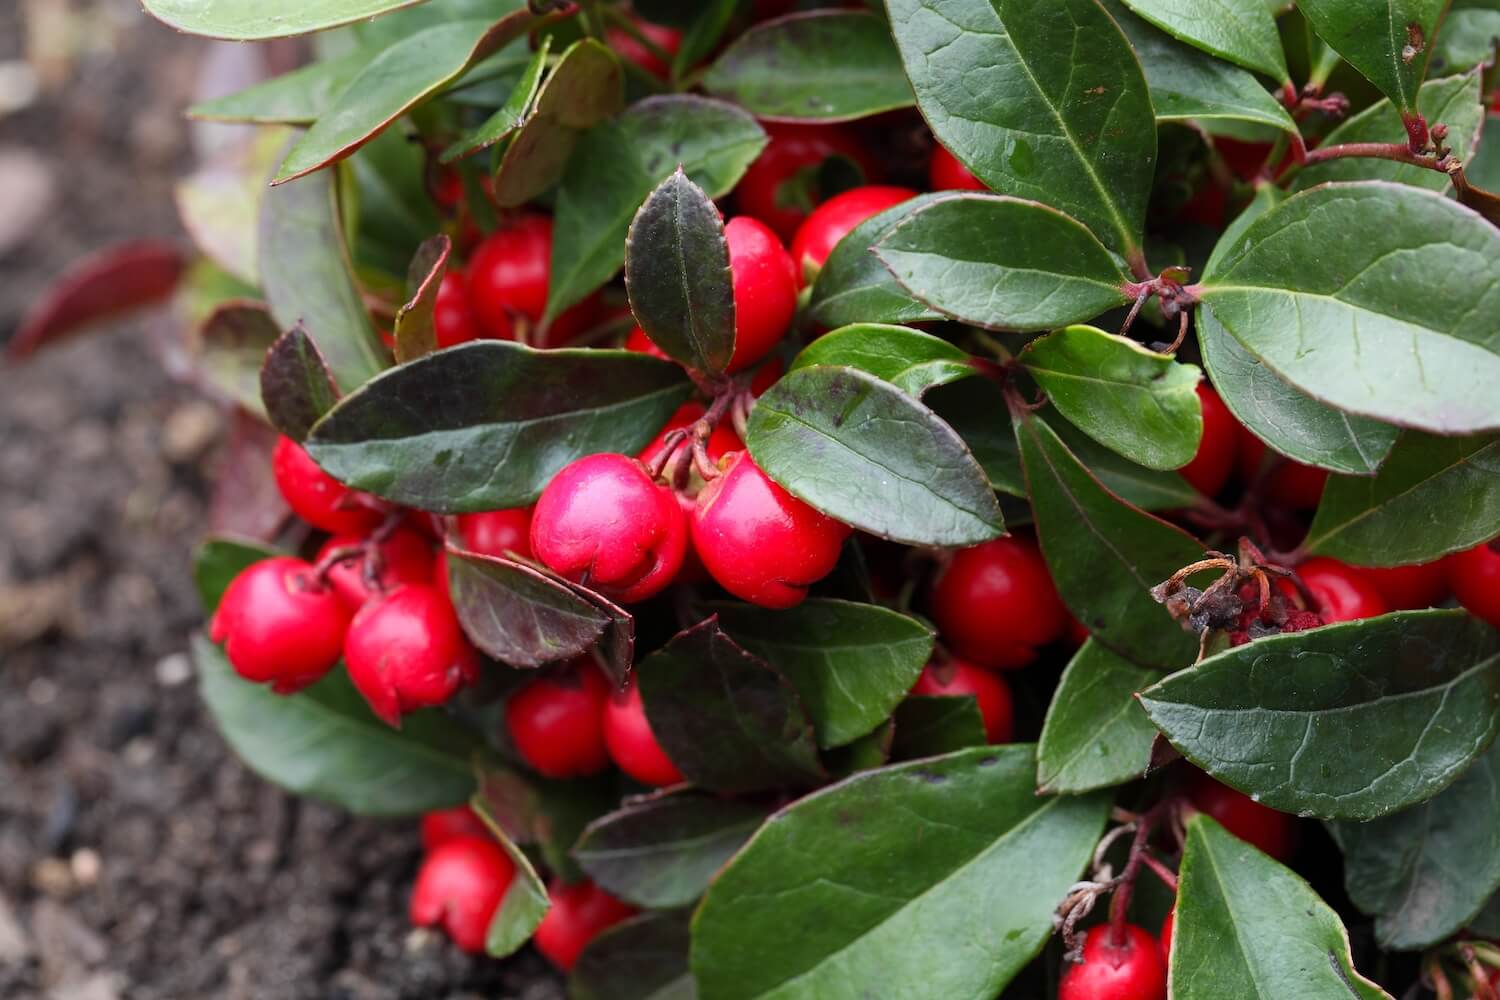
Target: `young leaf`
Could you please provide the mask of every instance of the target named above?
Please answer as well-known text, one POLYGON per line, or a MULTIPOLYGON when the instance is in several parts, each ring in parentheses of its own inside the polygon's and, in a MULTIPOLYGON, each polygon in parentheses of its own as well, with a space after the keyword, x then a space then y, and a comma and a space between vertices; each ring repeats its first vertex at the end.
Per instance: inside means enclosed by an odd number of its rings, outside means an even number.
POLYGON ((256 542, 220 537, 209 537, 201 542, 194 551, 192 575, 205 613, 210 616, 216 609, 224 592, 235 577, 250 565, 279 554, 276 550, 256 542))
POLYGON ((1075 794, 1134 781, 1149 768, 1156 730, 1134 696, 1161 678, 1160 671, 1137 667, 1091 639, 1076 653, 1064 671, 1047 712, 1038 748, 1037 786, 1042 794, 1075 794))
POLYGON ((1500 439, 1493 436, 1450 438, 1407 432, 1375 476, 1367 478, 1331 477, 1303 546, 1308 551, 1367 566, 1403 565, 1431 561, 1451 552, 1466 549, 1500 535, 1500 439))
POLYGON ((1181 568, 1203 557, 1203 546, 1183 530, 1128 505, 1107 490, 1041 418, 1025 413, 1014 422, 1040 544, 1061 598, 1098 641, 1133 663, 1167 669, 1179 667, 1192 660, 1195 643, 1151 597, 1149 590, 1181 568))
POLYGON ((412 259, 407 274, 408 301, 399 308, 394 320, 395 357, 398 363, 406 363, 434 352, 437 348, 434 312, 439 287, 445 274, 451 248, 451 239, 446 235, 440 234, 422 242, 412 259))
POLYGON ((146 11, 177 30, 186 33, 239 41, 259 40, 311 33, 377 16, 422 2, 422 0, 222 0, 208 5, 199 0, 142 0, 146 11))
POLYGON ((546 66, 553 36, 549 34, 542 36, 533 55, 502 105, 479 126, 449 147, 442 155, 442 162, 449 163, 500 143, 522 126, 533 111, 544 70, 546 66))
POLYGON ((929 389, 977 374, 978 370, 967 353, 947 341, 908 327, 868 323, 860 323, 840 328, 818 338, 800 352, 789 366, 789 371, 816 366, 845 366, 858 369, 890 383, 910 395, 920 397, 929 389))
POLYGON ((872 250, 913 298, 957 319, 993 330, 1026 331, 1049 329, 1093 318, 1102 312, 1130 303, 1129 278, 1109 251, 1078 221, 1043 204, 1000 196, 967 194, 945 197, 906 215, 872 250))
POLYGON ((913 211, 949 194, 938 192, 918 196, 867 219, 837 243, 820 270, 814 284, 807 314, 811 323, 831 328, 860 323, 903 323, 942 319, 942 314, 914 299, 899 285, 894 276, 872 252, 872 248, 913 211))
POLYGON ((841 746, 869 733, 885 720, 914 684, 933 649, 933 632, 919 621, 879 606, 814 597, 786 611, 773 611, 736 603, 713 604, 722 629, 748 650, 769 662, 795 685, 812 719, 820 747, 841 746))
POLYGON ((1425 800, 1452 782, 1491 741, 1500 723, 1495 694, 1500 687, 1500 632, 1459 611, 1403 612, 1304 632, 1265 637, 1215 655, 1153 686, 1139 696, 1150 718, 1181 753, 1211 774, 1273 808, 1326 819, 1371 820, 1425 800))
POLYGON ((609 623, 608 616, 564 584, 527 565, 507 559, 449 550, 446 555, 449 587, 453 605, 469 639, 486 654, 503 663, 516 667, 532 668, 578 656, 598 642, 609 623))
POLYGON ((486 955, 495 958, 503 958, 515 952, 530 939, 550 908, 550 900, 545 887, 528 857, 511 839, 503 828, 488 814, 486 801, 476 794, 469 805, 480 816, 513 863, 515 873, 488 927, 485 945, 486 955))
POLYGON ((266 414, 273 426, 283 434, 299 442, 305 440, 313 425, 335 406, 339 397, 333 378, 316 345, 299 325, 277 339, 265 354, 260 374, 260 393, 266 414))
POLYGON ((1437 26, 1449 0, 1392 0, 1378 5, 1364 0, 1298 0, 1298 9, 1324 41, 1395 103, 1404 116, 1415 107, 1417 91, 1425 75, 1437 26))
POLYGON ((1201 376, 1198 367, 1178 363, 1169 355, 1157 354, 1124 337, 1115 336, 1089 326, 1072 326, 1031 341, 1017 357, 1060 414, 1095 440, 1139 464, 1155 469, 1176 469, 1192 461, 1202 437, 1203 423, 1196 388, 1201 376))
POLYGON ((1002 194, 1043 202, 1077 219, 1128 260, 1140 259, 1142 230, 1156 157, 1154 117, 1145 78, 1126 38, 1096 0, 886 0, 892 28, 920 108, 940 142, 990 188, 1002 194))
POLYGON ((460 804, 474 791, 471 757, 480 749, 480 742, 441 714, 423 711, 407 715, 398 731, 376 718, 341 668, 298 694, 285 696, 239 678, 218 647, 200 635, 191 643, 201 696, 220 731, 242 761, 260 776, 294 793, 319 799, 361 815, 404 816, 460 804))
POLYGON ((1500 379, 1500 329, 1479 319, 1500 312, 1500 232, 1473 213, 1431 192, 1383 182, 1326 185, 1298 194, 1256 220, 1217 259, 1199 287, 1203 305, 1250 354, 1290 384, 1318 400, 1344 411, 1437 433, 1460 434, 1500 428, 1500 399, 1486 388, 1500 379))
POLYGON ((586 874, 612 895, 645 908, 668 908, 691 905, 701 896, 719 870, 762 823, 770 810, 757 804, 693 792, 652 796, 629 804, 590 823, 572 852, 586 874))
POLYGON ((803 799, 774 814, 714 882, 693 919, 692 967, 703 995, 728 1000, 795 996, 839 998, 993 997, 1033 958, 1051 934, 1053 909, 1088 862, 1109 807, 1103 796, 1043 799, 1033 794, 1034 756, 1030 745, 977 748, 858 774, 803 799), (954 948, 954 941, 982 942, 982 946, 954 948))
POLYGON ((749 423, 747 443, 757 464, 789 492, 831 517, 881 537, 913 545, 968 546, 1003 534, 1003 519, 987 479, 960 437, 925 405, 888 383, 847 367, 812 367, 788 374, 758 400, 749 423))
POLYGON ((872 13, 825 10, 796 14, 760 24, 743 34, 720 55, 703 79, 705 91, 741 105, 763 120, 845 121, 910 106, 914 101, 888 27, 872 13))
POLYGON ((679 634, 637 666, 637 679, 650 728, 665 752, 692 784, 715 791, 736 793, 815 784, 822 775, 812 725, 793 685, 774 669, 733 642, 711 618, 679 634))
POLYGON ((262 365, 268 351, 282 333, 263 303, 231 299, 219 305, 199 329, 199 355, 197 369, 224 396, 255 414, 264 416, 260 387, 262 365))
POLYGON ((189 117, 201 120, 255 124, 309 125, 325 114, 350 83, 369 63, 376 53, 373 49, 359 48, 338 57, 320 60, 231 94, 193 105, 186 112, 189 117))
POLYGON ((1250 70, 1264 74, 1279 84, 1289 83, 1290 79, 1280 37, 1272 11, 1263 0, 1122 0, 1138 15, 1169 34, 1203 51, 1250 70))
POLYGON ((599 452, 634 453, 647 444, 691 388, 679 367, 635 352, 578 349, 535 350, 510 342, 486 340, 463 344, 393 369, 344 399, 314 427, 306 445, 316 461, 342 482, 417 509, 446 513, 503 509, 532 503, 557 471, 576 458, 599 452))
POLYGON ((977 700, 969 696, 913 696, 905 699, 898 705, 893 716, 894 728, 891 755, 895 760, 906 760, 936 756, 974 747, 987 745, 988 741, 977 700))
POLYGON ((577 960, 568 982, 568 995, 576 1000, 695 1000, 697 992, 688 964, 690 912, 648 912, 611 927, 591 940, 577 960))
POLYGON ((1274 997, 1278 1000, 1323 1000, 1334 997, 1358 1000, 1391 1000, 1390 996, 1354 969, 1347 934, 1336 913, 1314 893, 1302 878, 1227 831, 1205 814, 1190 819, 1181 871, 1170 963, 1170 987, 1173 1000, 1218 1000, 1229 997, 1274 997))
POLYGON ((633 218, 626 241, 625 279, 632 312, 647 336, 668 355, 707 376, 720 375, 729 363, 735 347, 735 300, 723 219, 710 198, 679 169, 653 191, 633 218))

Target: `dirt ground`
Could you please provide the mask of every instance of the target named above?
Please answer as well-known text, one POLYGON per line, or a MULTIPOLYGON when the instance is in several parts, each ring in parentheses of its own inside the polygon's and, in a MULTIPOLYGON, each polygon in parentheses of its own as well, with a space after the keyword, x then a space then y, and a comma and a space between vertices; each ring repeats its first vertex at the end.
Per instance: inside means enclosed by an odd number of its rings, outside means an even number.
MULTIPOLYGON (((505 963, 466 958, 434 934, 412 931, 404 915, 407 889, 419 858, 414 822, 366 822, 282 795, 235 762, 198 703, 184 650, 201 617, 188 575, 190 545, 205 530, 205 473, 221 443, 226 419, 218 409, 162 375, 140 320, 57 348, 24 367, 0 366, 0 781, 0 998, 64 1000, 293 1000, 506 997, 549 1000, 561 991, 533 953, 505 963)), ((189 134, 178 113, 191 93, 203 47, 155 25, 132 0, 16 0, 0 4, 0 341, 10 338, 31 296, 78 254, 126 236, 176 234, 170 183, 190 162, 189 134), (16 73, 29 53, 40 81, 16 73)))

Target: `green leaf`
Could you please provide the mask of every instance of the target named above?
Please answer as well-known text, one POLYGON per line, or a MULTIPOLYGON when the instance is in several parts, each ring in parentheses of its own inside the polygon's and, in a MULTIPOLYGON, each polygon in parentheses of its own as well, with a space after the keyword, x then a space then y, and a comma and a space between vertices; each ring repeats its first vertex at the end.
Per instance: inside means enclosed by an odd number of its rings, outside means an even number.
POLYGON ((929 389, 977 374, 973 359, 963 350, 944 340, 908 327, 869 323, 857 323, 835 330, 816 339, 799 353, 789 367, 790 371, 816 366, 845 366, 861 370, 890 383, 910 395, 919 397, 929 389))
POLYGON ((142 0, 146 11, 181 32, 239 41, 270 39, 310 33, 381 15, 423 1, 419 0, 217 0, 213 3, 205 3, 200 0, 142 0))
MULTIPOLYGON (((1485 107, 1481 100, 1481 71, 1476 69, 1470 73, 1425 82, 1417 93, 1417 108, 1430 124, 1444 123, 1450 128, 1447 143, 1460 163, 1468 163, 1478 145, 1485 107)), ((1444 191, 1451 183, 1443 172, 1373 157, 1342 157, 1304 167, 1295 177, 1291 186, 1294 191, 1333 181, 1384 180, 1444 191)), ((1342 123, 1319 144, 1324 147, 1355 143, 1405 143, 1406 137, 1400 113, 1389 100, 1382 100, 1342 123)))
POLYGON ((697 1000, 697 990, 688 965, 690 914, 684 911, 646 913, 611 927, 592 939, 577 960, 568 982, 569 996, 577 1000, 697 1000))
MULTIPOLYGON (((1469 163, 1466 174, 1470 182, 1490 191, 1500 190, 1500 141, 1491 141, 1486 143, 1481 143, 1477 152, 1469 163)), ((1493 139, 1500 131, 1500 113, 1489 113, 1485 120, 1484 132, 1493 139)))
POLYGON ((1129 277, 1110 253, 1080 222, 1043 204, 993 195, 965 194, 944 197, 905 216, 872 250, 913 298, 957 319, 992 330, 1025 331, 1049 329, 1093 318, 1104 311, 1131 303, 1129 277))
POLYGON ((633 352, 580 349, 535 350, 510 342, 484 340, 460 345, 389 371, 344 399, 314 427, 306 445, 317 463, 345 483, 408 506, 432 512, 451 513, 504 509, 532 503, 555 473, 574 459, 601 451, 633 454, 644 447, 688 394, 691 385, 677 366, 633 352))
POLYGON ((710 619, 679 634, 637 666, 637 677, 650 729, 671 760, 693 784, 716 791, 735 793, 814 784, 822 776, 811 722, 792 683, 780 673, 736 644, 710 619))
POLYGON ((268 175, 291 134, 282 128, 259 129, 252 139, 229 148, 208 160, 202 167, 177 183, 173 193, 181 222, 199 251, 236 279, 250 286, 259 286, 257 227, 268 175))
POLYGON ((780 18, 756 26, 743 34, 720 55, 702 79, 709 94, 731 100, 763 119, 787 121, 846 121, 910 106, 914 100, 888 27, 881 19, 868 12, 824 10, 780 18))
POLYGON ((704 996, 724 1000, 807 997, 831 1000, 993 997, 1038 952, 1052 932, 1052 911, 1089 860, 1109 807, 1105 796, 1044 799, 1034 795, 1032 746, 982 747, 858 774, 801 800, 774 814, 715 881, 693 919, 692 967, 704 996), (954 948, 957 941, 983 943, 977 947, 954 948))
POLYGON ((679 169, 648 196, 632 221, 626 241, 625 278, 634 318, 650 339, 668 355, 710 378, 724 372, 734 352, 736 315, 729 252, 722 217, 709 196, 679 169))
POLYGON ((911 696, 897 706, 894 716, 894 736, 891 749, 892 757, 899 760, 930 757, 985 745, 989 742, 977 701, 973 696, 911 696))
POLYGON ((553 38, 550 34, 542 36, 534 53, 503 104, 484 122, 448 148, 442 155, 442 162, 449 163, 495 145, 509 137, 524 124, 534 108, 553 38))
POLYGON ((469 805, 481 817, 512 861, 515 873, 488 927, 485 946, 486 954, 495 958, 503 958, 515 952, 530 939, 550 908, 550 900, 545 887, 528 857, 516 845, 488 811, 487 802, 476 794, 469 805))
POLYGON ((878 606, 841 600, 813 598, 785 611, 773 611, 736 603, 712 604, 723 630, 749 651, 766 660, 794 684, 808 710, 820 747, 839 747, 867 734, 885 720, 914 684, 933 650, 934 636, 930 629, 915 619, 878 606))
POLYGON ((1136 701, 1135 695, 1162 677, 1160 671, 1138 667, 1091 639, 1075 654, 1062 675, 1047 712, 1038 748, 1037 786, 1042 793, 1074 794, 1122 784, 1140 777, 1149 767, 1156 729, 1136 701))
POLYGON ((1369 820, 1428 799, 1454 780, 1493 739, 1500 719, 1500 632, 1458 611, 1400 612, 1304 632, 1262 638, 1211 657, 1159 683, 1140 696, 1147 713, 1179 751, 1220 780, 1277 809, 1327 819, 1369 820))
POLYGON ((983 471, 958 435, 925 405, 891 385, 848 367, 811 367, 787 374, 757 401, 748 428, 747 444, 757 464, 780 485, 818 510, 856 528, 905 544, 944 546, 972 545, 998 536, 1005 531, 999 507, 983 471))
POLYGON ((656 795, 629 804, 590 823, 572 853, 587 875, 612 895, 645 908, 668 908, 691 905, 701 896, 719 870, 761 824, 770 810, 760 805, 698 793, 656 795))
POLYGON ((1125 658, 1140 665, 1168 669, 1183 666, 1192 659, 1196 644, 1151 597, 1149 589, 1203 556, 1203 546, 1183 530, 1128 505, 1107 490, 1042 419, 1028 413, 1014 422, 1034 514, 1038 538, 1060 597, 1097 640, 1125 658))
POLYGON ((1453 9, 1442 22, 1432 58, 1431 68, 1447 72, 1463 72, 1491 61, 1495 51, 1494 39, 1500 36, 1500 7, 1492 9, 1453 9))
POLYGON ((331 374, 316 345, 300 326, 296 326, 276 340, 266 352, 260 374, 260 392, 265 412, 273 426, 283 434, 299 442, 305 440, 313 425, 336 405, 339 395, 331 374))
POLYGON ((594 127, 582 137, 564 171, 557 194, 546 321, 550 321, 608 281, 623 266, 628 226, 643 200, 680 165, 692 181, 716 199, 728 193, 767 143, 765 133, 747 113, 727 103, 686 95, 669 95, 638 101, 616 118, 594 127))
POLYGON ((443 233, 425 241, 419 246, 410 263, 407 274, 408 299, 398 310, 393 322, 394 351, 397 363, 405 363, 430 354, 437 350, 435 322, 435 307, 439 287, 445 274, 452 246, 450 238, 443 233))
POLYGON ((227 587, 239 573, 255 563, 279 554, 276 550, 257 542, 245 541, 224 537, 210 537, 203 540, 193 552, 193 579, 206 615, 211 616, 216 609, 227 587))
POLYGON ((1141 237, 1156 158, 1154 117, 1145 78, 1127 39, 1096 0, 886 0, 892 28, 920 108, 940 142, 993 191, 1049 204, 1083 223, 1110 248, 1133 260, 1141 258, 1141 237))
POLYGON ((968 379, 935 388, 924 401, 945 421, 950 425, 971 450, 993 489, 1017 497, 1027 496, 1016 441, 1003 391, 997 383, 988 379, 968 379))
POLYGON ((920 195, 867 219, 838 242, 819 271, 812 292, 807 314, 812 323, 829 328, 861 323, 903 323, 942 319, 942 314, 913 299, 871 250, 913 211, 949 195, 939 192, 920 195))
POLYGON ((1500 937, 1500 893, 1489 898, 1485 905, 1470 921, 1468 927, 1477 936, 1488 938, 1500 937))
POLYGON ((310 125, 328 111, 354 78, 360 74, 376 54, 372 49, 360 48, 335 58, 320 60, 231 94, 193 105, 186 111, 189 117, 202 120, 259 124, 310 125))
POLYGON ((1057 411, 1090 437, 1135 462, 1153 469, 1176 469, 1192 461, 1202 437, 1203 423, 1196 388, 1201 376, 1198 367, 1177 363, 1172 356, 1151 352, 1134 341, 1087 326, 1072 326, 1031 341, 1017 358, 1044 392, 1057 411))
POLYGON ((1500 381, 1500 328, 1479 318, 1500 313, 1500 232, 1473 213, 1431 192, 1382 182, 1325 185, 1296 195, 1252 223, 1214 263, 1199 289, 1203 305, 1252 356, 1294 387, 1337 409, 1436 433, 1460 434, 1500 428, 1500 399, 1488 389, 1500 381))
POLYGON ((1449 553, 1471 548, 1500 534, 1500 440, 1493 436, 1450 438, 1407 432, 1378 472, 1369 478, 1331 477, 1303 546, 1310 553, 1324 554, 1363 566, 1392 566, 1431 561, 1449 553))
POLYGON ((264 303, 231 299, 215 308, 198 332, 199 348, 196 369, 224 396, 253 414, 264 416, 260 387, 261 368, 267 352, 282 333, 264 303))
POLYGON ((686 27, 678 49, 671 61, 671 80, 681 83, 696 66, 705 61, 718 50, 726 32, 731 26, 739 7, 739 0, 706 0, 686 27))
POLYGON ((1354 969, 1347 934, 1335 912, 1297 875, 1227 831, 1207 815, 1199 814, 1188 822, 1171 953, 1170 983, 1173 1000, 1220 1000, 1227 997, 1287 1000, 1330 1000, 1335 997, 1362 1000, 1391 1000, 1390 996, 1354 969))
POLYGON ((1280 37, 1272 12, 1263 0, 1122 0, 1138 15, 1174 37, 1203 51, 1250 70, 1264 74, 1278 83, 1288 83, 1290 79, 1280 37))
POLYGON ((1433 36, 1449 0, 1388 0, 1384 3, 1371 3, 1366 0, 1298 0, 1298 9, 1321 38, 1392 101, 1403 114, 1413 109, 1431 55, 1433 36))
POLYGON ((1492 746, 1454 784, 1423 804, 1370 823, 1336 823, 1330 827, 1345 858, 1345 884, 1351 899, 1360 910, 1376 917, 1376 935, 1383 948, 1415 951, 1441 942, 1468 924, 1500 885, 1500 747, 1492 746))
POLYGON ((470 761, 482 744, 439 712, 425 711, 405 715, 399 731, 376 718, 341 668, 303 691, 286 697, 237 676, 219 648, 199 635, 192 644, 201 695, 216 725, 239 758, 259 776, 296 794, 317 798, 361 815, 405 816, 464 803, 475 787, 470 761))
MULTIPOLYGON (((387 129, 342 163, 341 183, 353 182, 344 195, 345 205, 358 207, 353 250, 357 269, 372 283, 405 277, 418 248, 442 228, 437 206, 428 190, 428 153, 402 129, 387 129)), ((475 192, 471 192, 470 208, 478 219, 479 212, 473 204, 475 192)))
POLYGON ((607 615, 566 585, 529 566, 511 560, 449 550, 446 559, 452 603, 467 636, 482 652, 510 666, 532 668, 581 655, 597 643, 610 623, 607 615))

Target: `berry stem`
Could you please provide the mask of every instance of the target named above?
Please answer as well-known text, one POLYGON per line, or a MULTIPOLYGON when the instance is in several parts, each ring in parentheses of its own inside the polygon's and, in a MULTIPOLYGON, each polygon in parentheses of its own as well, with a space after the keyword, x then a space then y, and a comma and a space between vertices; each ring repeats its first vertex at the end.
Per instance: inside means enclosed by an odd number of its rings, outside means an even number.
POLYGON ((1142 855, 1142 864, 1158 877, 1168 889, 1175 893, 1178 889, 1178 876, 1148 849, 1142 855))
POLYGON ((1125 867, 1118 879, 1112 896, 1109 919, 1111 943, 1116 947, 1123 947, 1127 940, 1126 931, 1127 915, 1135 884, 1147 850, 1147 845, 1157 813, 1154 809, 1143 816, 1137 825, 1130 849, 1130 853, 1125 867))

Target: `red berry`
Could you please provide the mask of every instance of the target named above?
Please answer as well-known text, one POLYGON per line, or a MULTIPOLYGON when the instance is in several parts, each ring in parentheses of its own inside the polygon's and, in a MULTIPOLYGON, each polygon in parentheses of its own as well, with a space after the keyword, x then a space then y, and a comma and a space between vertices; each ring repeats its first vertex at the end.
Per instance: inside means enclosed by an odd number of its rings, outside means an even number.
POLYGON ((1256 802, 1248 796, 1215 780, 1203 772, 1194 775, 1188 789, 1188 799, 1195 808, 1213 818, 1232 834, 1279 861, 1288 861, 1296 848, 1298 837, 1296 818, 1256 802))
MULTIPOLYGON (((468 295, 470 304, 485 335, 495 339, 516 340, 518 322, 532 328, 539 323, 547 303, 553 224, 551 219, 543 215, 527 214, 516 218, 484 240, 472 256, 468 270, 468 295)), ((597 302, 591 298, 568 309, 553 322, 544 343, 536 343, 536 337, 530 338, 535 346, 557 346, 568 342, 591 324, 597 311, 597 302)))
POLYGON ((956 190, 988 191, 988 187, 944 147, 938 143, 934 142, 928 165, 929 185, 933 191, 956 190))
POLYGON ((461 269, 449 268, 441 279, 434 302, 434 323, 436 340, 438 348, 446 348, 477 339, 481 336, 480 326, 469 301, 466 277, 461 269))
MULTIPOLYGON (((1319 603, 1318 612, 1324 622, 1329 624, 1373 617, 1387 613, 1390 609, 1380 592, 1360 571, 1331 558, 1317 557, 1308 560, 1297 567, 1298 575, 1319 603)), ((1290 583, 1283 582, 1281 586, 1286 590, 1292 590, 1290 583)))
POLYGON ((791 239, 823 194, 816 189, 817 172, 825 161, 834 157, 842 157, 856 164, 867 178, 874 178, 877 164, 854 135, 842 126, 831 125, 764 123, 770 141, 746 172, 735 190, 739 210, 765 223, 783 240, 791 239))
POLYGON ((638 686, 632 682, 623 690, 615 691, 606 704, 603 719, 603 735, 610 756, 623 772, 642 784, 660 787, 678 784, 684 781, 684 777, 658 743, 649 725, 638 686))
POLYGON ((1170 959, 1175 920, 1175 906, 1164 919, 1159 936, 1160 943, 1164 964, 1170 968, 1170 959))
MULTIPOLYGON (((664 81, 670 79, 670 65, 621 27, 609 27, 605 33, 606 43, 624 59, 634 64, 650 75, 664 81)), ((669 56, 675 57, 681 46, 682 32, 635 17, 630 17, 632 24, 639 33, 669 56)))
POLYGON ((959 656, 984 667, 1010 669, 1026 665, 1036 657, 1036 648, 1060 639, 1067 631, 1069 616, 1056 591, 1041 553, 1031 540, 1011 536, 957 551, 935 582, 931 597, 931 612, 945 641, 959 656))
POLYGON ((1428 608, 1441 603, 1449 592, 1447 574, 1442 559, 1428 563, 1376 568, 1357 567, 1358 571, 1379 592, 1392 610, 1428 608))
POLYGON ((359 493, 338 482, 321 469, 300 445, 283 435, 278 441, 273 454, 273 475, 279 491, 296 515, 318 529, 332 533, 365 535, 379 525, 383 517, 378 511, 358 504, 359 493))
POLYGON ((404 712, 444 704, 461 686, 477 677, 479 658, 462 633, 454 608, 436 586, 409 583, 368 601, 353 618, 343 647, 349 677, 378 717, 395 726, 404 712))
POLYGON ((999 675, 957 659, 951 659, 942 664, 930 663, 926 665, 911 691, 914 696, 971 696, 975 698, 984 726, 988 742, 994 744, 1010 742, 1013 737, 1013 704, 1008 683, 999 675))
POLYGON ((757 398, 762 395, 776 383, 785 373, 785 363, 778 357, 772 357, 760 366, 752 378, 749 388, 752 395, 757 398))
POLYGON ((580 954, 595 936, 637 913, 637 909, 615 898, 586 879, 571 885, 555 882, 547 889, 551 906, 534 935, 535 946, 554 966, 565 972, 571 969, 580 954))
POLYGON ((1310 510, 1317 507, 1329 474, 1327 470, 1306 465, 1288 459, 1276 466, 1268 475, 1264 491, 1266 499, 1275 505, 1300 510, 1310 510))
POLYGON ((701 490, 692 522, 693 547, 709 573, 725 590, 747 601, 768 608, 789 608, 803 601, 809 586, 832 571, 851 529, 800 501, 768 477, 744 451, 732 456, 720 475, 701 490))
POLYGON ((797 275, 790 256, 773 231, 749 215, 729 219, 725 227, 732 276, 735 311, 735 348, 727 369, 731 373, 743 370, 762 360, 784 336, 795 312, 798 292, 797 275))
POLYGON ((465 836, 491 838, 489 828, 467 804, 425 813, 420 822, 420 833, 424 851, 431 852, 446 842, 465 836))
POLYGON ((465 550, 495 557, 509 557, 508 553, 527 559, 531 558, 530 531, 533 509, 528 507, 460 515, 457 519, 458 534, 465 550))
POLYGON ((1448 580, 1460 604, 1472 614, 1500 629, 1500 553, 1486 544, 1448 556, 1445 562, 1448 580))
POLYGON ((544 490, 535 507, 531 527, 531 548, 536 557, 557 573, 591 587, 617 601, 628 603, 648 599, 670 584, 683 563, 688 531, 672 489, 654 481, 639 460, 618 454, 597 454, 578 459, 558 472, 544 490))
POLYGON ((442 926, 457 946, 470 953, 483 953, 490 923, 500 906, 515 874, 514 864, 499 843, 490 837, 461 836, 441 844, 426 857, 418 873, 410 904, 410 919, 418 926, 442 926))
POLYGON ((820 269, 839 241, 862 222, 915 196, 916 192, 903 187, 868 185, 846 191, 819 205, 800 226, 790 247, 798 282, 808 283, 808 273, 820 269))
POLYGON ((609 683, 585 657, 562 668, 541 674, 511 696, 505 707, 506 724, 513 746, 528 766, 545 777, 563 779, 595 774, 608 767, 609 761, 603 730, 605 709, 609 698, 609 683))
POLYGON ((1213 498, 1223 489, 1234 466, 1237 424, 1227 407, 1215 391, 1205 383, 1200 382, 1197 389, 1202 407, 1203 434, 1194 459, 1177 471, 1199 492, 1213 498))
MULTIPOLYGON (((707 412, 702 404, 691 400, 682 404, 669 420, 657 437, 638 454, 641 462, 648 462, 659 454, 667 436, 674 430, 689 428, 707 412)), ((744 450, 745 446, 735 431, 731 422, 726 419, 720 421, 711 434, 706 444, 706 449, 711 460, 716 464, 728 453, 744 450)))
POLYGON ((1213 146, 1233 170, 1242 180, 1251 181, 1258 176, 1271 151, 1271 144, 1262 142, 1248 142, 1222 137, 1214 137, 1213 146))
POLYGON ((320 679, 338 662, 351 613, 333 587, 316 583, 311 565, 295 558, 277 557, 254 563, 236 576, 225 591, 210 625, 210 639, 225 644, 225 654, 238 674, 250 681, 270 684, 277 693, 291 694, 320 679))
POLYGON ((656 345, 639 326, 633 326, 622 345, 625 350, 646 354, 664 360, 671 360, 669 356, 656 345))
MULTIPOLYGON (((417 530, 403 526, 398 528, 363 557, 353 557, 334 564, 327 572, 328 580, 353 613, 377 593, 367 586, 366 558, 375 558, 380 568, 378 582, 383 591, 404 583, 433 583, 434 555, 430 541, 417 530)), ((346 549, 363 544, 366 539, 355 535, 334 535, 324 544, 317 554, 318 563, 338 549, 346 549)))
POLYGON ((1268 449, 1264 442, 1252 432, 1236 421, 1235 464, 1238 477, 1241 482, 1247 484, 1254 482, 1258 478, 1261 464, 1268 449))
POLYGON ((1057 1000, 1167 1000, 1167 973, 1159 942, 1141 927, 1131 924, 1122 925, 1122 941, 1116 944, 1111 926, 1104 924, 1086 930, 1081 963, 1066 963, 1058 987, 1057 1000))

